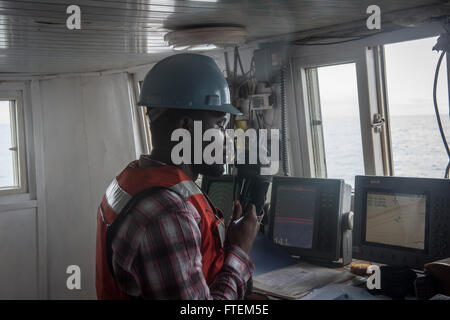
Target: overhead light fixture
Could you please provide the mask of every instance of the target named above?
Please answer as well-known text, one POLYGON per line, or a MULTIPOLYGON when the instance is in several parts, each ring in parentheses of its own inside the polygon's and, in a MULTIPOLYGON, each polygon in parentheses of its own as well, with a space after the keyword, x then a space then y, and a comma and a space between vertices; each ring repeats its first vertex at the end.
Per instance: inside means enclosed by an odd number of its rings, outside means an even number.
POLYGON ((193 51, 205 51, 210 50, 217 49, 217 46, 213 45, 205 44, 204 45, 186 46, 173 46, 172 49, 176 51, 186 51, 184 50, 193 51))
POLYGON ((217 49, 217 46, 212 44, 204 44, 206 45, 202 45, 192 46, 187 49, 190 51, 201 51, 217 49))
POLYGON ((189 46, 179 46, 177 47, 173 47, 172 46, 173 50, 180 51, 186 50, 191 47, 189 46))
POLYGON ((206 26, 202 27, 194 27, 177 30, 167 33, 164 38, 173 48, 175 50, 207 50, 214 49, 218 47, 232 47, 243 44, 248 36, 248 32, 244 27, 232 26, 206 26))

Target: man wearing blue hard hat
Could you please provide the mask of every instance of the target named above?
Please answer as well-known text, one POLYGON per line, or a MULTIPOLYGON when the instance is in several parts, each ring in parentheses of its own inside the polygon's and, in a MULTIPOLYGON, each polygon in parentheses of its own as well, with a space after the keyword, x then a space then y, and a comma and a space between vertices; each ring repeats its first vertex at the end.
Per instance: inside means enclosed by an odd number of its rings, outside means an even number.
POLYGON ((201 121, 203 132, 211 128, 221 129, 223 136, 229 114, 240 114, 239 110, 231 105, 229 88, 226 80, 211 57, 195 54, 179 54, 164 59, 155 65, 145 78, 138 105, 148 107, 153 149, 150 155, 142 155, 139 160, 131 162, 112 182, 107 189, 97 213, 96 286, 98 299, 127 299, 134 298, 157 299, 243 299, 246 289, 246 284, 255 266, 248 256, 259 226, 253 204, 246 208, 244 218, 239 220, 243 211, 239 202, 234 203, 233 223, 226 227, 222 217, 194 182, 200 174, 210 176, 221 176, 224 170, 223 164, 185 163, 176 166, 171 159, 171 152, 176 143, 171 140, 172 131, 182 128, 194 135, 194 122, 201 121))

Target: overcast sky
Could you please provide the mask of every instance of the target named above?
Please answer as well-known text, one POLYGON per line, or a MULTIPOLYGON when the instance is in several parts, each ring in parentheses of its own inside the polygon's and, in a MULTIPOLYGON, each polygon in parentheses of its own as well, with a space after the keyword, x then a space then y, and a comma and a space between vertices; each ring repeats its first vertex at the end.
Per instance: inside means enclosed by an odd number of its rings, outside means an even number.
MULTIPOLYGON (((433 84, 436 67, 440 53, 431 49, 436 43, 437 38, 431 38, 403 43, 389 45, 385 47, 386 57, 386 68, 390 111, 391 115, 418 114, 416 115, 430 114, 434 114, 433 99, 433 84)), ((448 93, 446 65, 446 57, 444 57, 440 70, 437 91, 438 103, 442 114, 448 114, 448 93)))
MULTIPOLYGON (((385 46, 386 58, 386 74, 388 86, 388 94, 390 113, 392 115, 434 115, 432 93, 434 74, 439 54, 431 49, 436 43, 437 38, 430 38, 421 40, 402 42, 385 46)), ((333 97, 321 102, 322 105, 327 104, 325 108, 329 116, 349 115, 357 113, 356 71, 354 64, 346 64, 319 68, 319 82, 321 92, 327 93, 322 96, 333 97)), ((446 66, 445 57, 440 70, 438 86, 438 101, 441 114, 448 114, 448 100, 446 66)))
POLYGON ((9 101, 0 101, 0 124, 5 124, 5 123, 9 124, 9 101))

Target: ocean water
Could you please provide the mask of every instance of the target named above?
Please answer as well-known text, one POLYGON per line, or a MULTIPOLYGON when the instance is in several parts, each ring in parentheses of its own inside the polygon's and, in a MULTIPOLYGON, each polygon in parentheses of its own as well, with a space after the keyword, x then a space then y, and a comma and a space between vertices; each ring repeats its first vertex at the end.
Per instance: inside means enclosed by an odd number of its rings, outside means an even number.
MULTIPOLYGON (((442 178, 448 161, 444 146, 441 140, 435 116, 429 115, 425 116, 391 116, 391 125, 394 169, 395 175, 402 176, 442 178)), ((324 135, 328 178, 340 178, 345 179, 347 183, 354 184, 354 176, 364 174, 361 137, 358 118, 324 118, 324 135)), ((0 124, 0 188, 13 185, 12 158, 12 152, 8 150, 11 146, 10 125, 0 124)), ((441 117, 448 141, 450 142, 450 119, 444 113, 441 117)))
MULTIPOLYGON (((393 117, 391 121, 392 138, 394 166, 394 174, 400 176, 408 176, 442 178, 448 163, 448 157, 444 145, 443 145, 435 116, 408 116, 404 117, 393 117)), ((450 142, 450 122, 449 115, 442 114, 441 119, 448 144, 450 142)))
MULTIPOLYGON (((413 116, 391 116, 391 136, 393 155, 394 173, 397 176, 443 178, 448 158, 440 136, 436 119, 434 115, 415 115, 413 116)), ((354 176, 364 174, 361 137, 360 135, 359 118, 324 118, 324 134, 327 170, 329 178, 344 178, 348 184, 354 185, 354 176)), ((450 120, 448 115, 442 114, 441 118, 448 142, 450 143, 450 120)))

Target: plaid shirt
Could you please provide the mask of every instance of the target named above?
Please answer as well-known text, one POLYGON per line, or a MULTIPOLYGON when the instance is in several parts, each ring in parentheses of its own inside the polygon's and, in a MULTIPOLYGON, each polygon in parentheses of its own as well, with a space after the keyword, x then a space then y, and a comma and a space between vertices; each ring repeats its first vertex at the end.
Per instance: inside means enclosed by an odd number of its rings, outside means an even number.
POLYGON ((193 205, 170 190, 161 189, 155 192, 139 202, 134 209, 125 218, 112 242, 113 253, 112 260, 116 279, 120 287, 129 295, 142 297, 148 299, 243 299, 246 287, 246 283, 254 269, 254 265, 246 253, 236 246, 228 246, 223 267, 209 288, 202 271, 202 256, 200 251, 202 238, 200 229, 201 217, 193 205))

